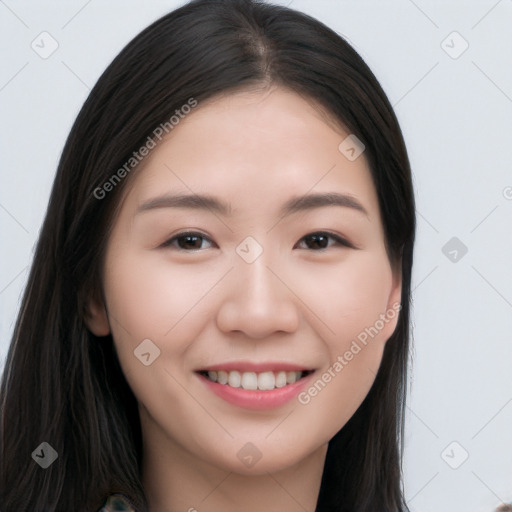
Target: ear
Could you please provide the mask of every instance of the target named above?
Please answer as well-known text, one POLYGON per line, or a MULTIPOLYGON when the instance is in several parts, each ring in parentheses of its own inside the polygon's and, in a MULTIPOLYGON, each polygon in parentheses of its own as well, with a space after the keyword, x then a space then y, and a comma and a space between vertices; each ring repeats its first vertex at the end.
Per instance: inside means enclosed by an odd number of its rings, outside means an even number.
POLYGON ((388 302, 388 309, 391 308, 393 309, 393 305, 401 302, 402 288, 402 263, 400 259, 392 268, 392 286, 389 297, 388 302))
POLYGON ((85 314, 85 322, 89 330, 95 335, 99 337, 110 335, 110 327, 107 312, 103 300, 97 298, 93 299, 91 298, 88 302, 85 314))
POLYGON ((386 337, 389 339, 395 330, 397 325, 401 307, 402 289, 402 263, 400 259, 397 263, 392 266, 392 285, 391 287, 387 305, 386 316, 389 320, 388 320, 386 337))

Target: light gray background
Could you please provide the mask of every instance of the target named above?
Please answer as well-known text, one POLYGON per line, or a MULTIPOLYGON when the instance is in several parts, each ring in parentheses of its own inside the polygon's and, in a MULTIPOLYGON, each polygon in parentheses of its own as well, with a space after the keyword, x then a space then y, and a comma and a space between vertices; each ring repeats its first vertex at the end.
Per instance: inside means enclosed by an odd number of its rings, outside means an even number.
MULTIPOLYGON (((394 106, 403 130, 413 167, 418 211, 418 236, 414 274, 414 351, 405 453, 405 492, 412 512, 481 512, 493 510, 500 501, 512 501, 512 271, 512 222, 512 0, 468 0, 453 1, 399 0, 387 1, 285 0, 278 2, 315 16, 349 40, 373 69, 394 106), (465 255, 456 247, 441 248, 455 236, 469 249, 465 255)), ((63 143, 83 102, 102 71, 129 40, 154 20, 181 4, 175 1, 83 1, 40 2, 0 0, 0 20, 2 65, 0 70, 1 152, 0 221, 1 230, 0 317, 0 370, 3 366, 17 311, 63 143), (60 46, 45 60, 31 48, 32 41, 48 49, 51 40, 38 37, 47 30, 60 46)))

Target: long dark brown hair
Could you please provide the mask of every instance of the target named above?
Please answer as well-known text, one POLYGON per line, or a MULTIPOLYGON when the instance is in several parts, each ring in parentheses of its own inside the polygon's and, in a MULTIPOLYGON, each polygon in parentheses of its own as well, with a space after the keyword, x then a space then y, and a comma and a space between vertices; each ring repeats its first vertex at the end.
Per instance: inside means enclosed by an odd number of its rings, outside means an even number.
POLYGON ((403 500, 401 462, 409 345, 410 288, 415 228, 415 211, 410 166, 400 127, 390 104, 376 78, 355 50, 339 35, 315 19, 291 9, 254 0, 193 0, 158 20, 135 37, 105 70, 84 104, 69 135, 62 154, 6 362, 0 389, 0 512, 97 511, 109 493, 123 492, 141 512, 148 510, 141 478, 142 442, 137 402, 122 372, 111 336, 97 338, 87 329, 84 319, 89 298, 102 296, 101 273, 105 246, 121 194, 136 169, 101 198, 97 192, 174 112, 193 98, 200 103, 217 95, 271 84, 283 86, 315 102, 363 142, 378 197, 390 262, 402 269, 402 306, 396 330, 386 344, 382 362, 370 392, 351 419, 329 443, 317 508, 317 512, 400 512, 408 510, 403 500), (58 459, 45 470, 33 461, 32 452, 45 441, 58 453, 58 459))

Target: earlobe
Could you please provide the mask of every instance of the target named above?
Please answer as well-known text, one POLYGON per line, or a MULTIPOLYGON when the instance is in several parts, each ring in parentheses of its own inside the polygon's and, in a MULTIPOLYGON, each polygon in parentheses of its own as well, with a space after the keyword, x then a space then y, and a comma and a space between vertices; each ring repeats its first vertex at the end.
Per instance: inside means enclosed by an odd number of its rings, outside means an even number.
POLYGON ((110 326, 106 309, 102 301, 91 299, 87 307, 85 321, 88 328, 95 336, 101 337, 110 334, 110 326))

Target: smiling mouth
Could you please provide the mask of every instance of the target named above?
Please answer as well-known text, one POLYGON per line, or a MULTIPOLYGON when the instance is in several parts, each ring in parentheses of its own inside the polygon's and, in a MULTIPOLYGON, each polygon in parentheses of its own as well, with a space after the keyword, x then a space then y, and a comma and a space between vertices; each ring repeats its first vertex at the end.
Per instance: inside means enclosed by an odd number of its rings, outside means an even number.
POLYGON ((219 371, 207 371, 206 370, 196 372, 209 380, 216 383, 234 388, 240 388, 246 390, 271 391, 275 389, 282 388, 295 383, 301 379, 311 374, 314 370, 294 371, 279 371, 251 372, 229 371, 217 370, 219 371))

